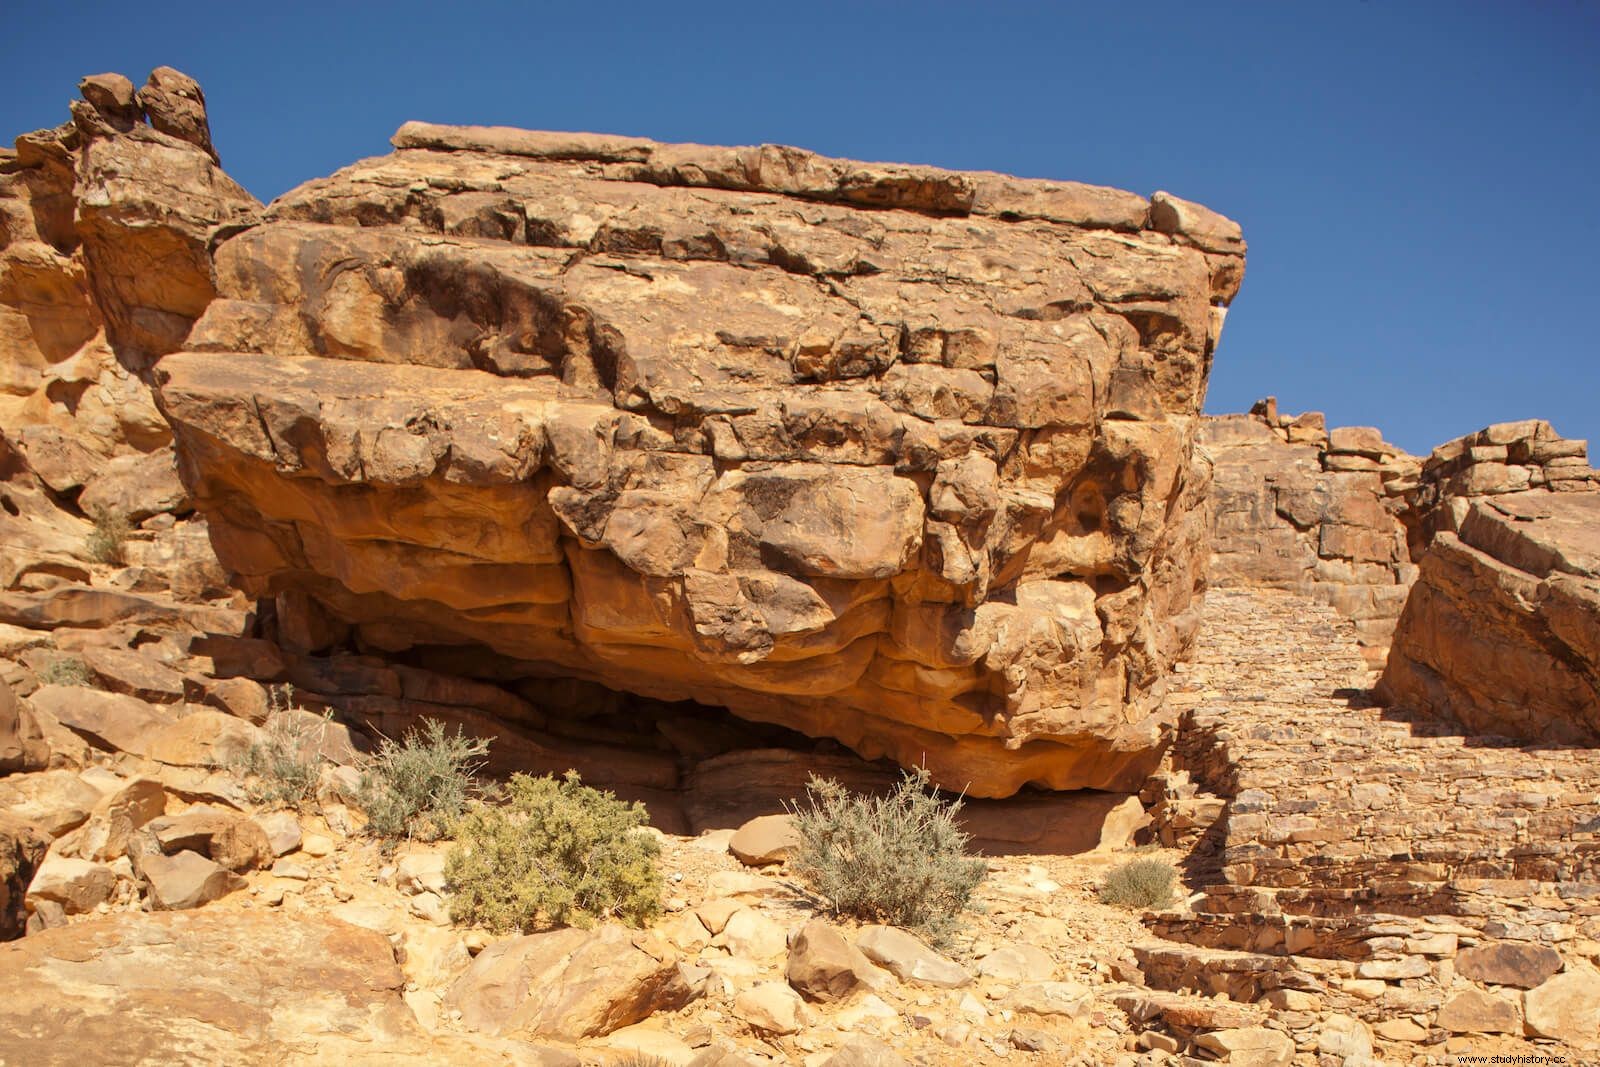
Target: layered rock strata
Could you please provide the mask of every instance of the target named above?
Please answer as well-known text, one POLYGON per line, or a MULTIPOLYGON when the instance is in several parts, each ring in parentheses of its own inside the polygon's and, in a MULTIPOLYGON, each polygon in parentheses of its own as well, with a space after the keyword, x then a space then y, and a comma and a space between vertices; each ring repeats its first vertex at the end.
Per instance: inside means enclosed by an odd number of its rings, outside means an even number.
POLYGON ((280 631, 312 649, 342 640, 389 654, 442 645, 485 646, 530 675, 582 677, 663 700, 691 699, 843 742, 863 755, 929 766, 943 784, 994 797, 1028 784, 1135 789, 1160 755, 1164 675, 1192 640, 1203 583, 1206 469, 1191 449, 1223 310, 1241 281, 1244 245, 1233 222, 1172 197, 916 167, 852 163, 781 147, 722 149, 583 135, 407 124, 394 139, 398 151, 293 190, 214 252, 216 293, 182 348, 156 366, 161 408, 175 428, 184 480, 210 522, 217 553, 250 595, 278 598, 280 631))
POLYGON ((1354 620, 1369 664, 1379 668, 1414 574, 1404 517, 1408 491, 1417 487, 1420 462, 1384 440, 1378 430, 1366 427, 1327 428, 1321 413, 1281 416, 1272 397, 1244 415, 1228 415, 1205 419, 1201 441, 1214 463, 1211 582, 1220 587, 1263 586, 1291 590, 1317 598, 1354 620))
POLYGON ((1283 415, 1271 396, 1255 405, 1249 414, 1206 418, 1200 442, 1214 465, 1212 500, 1214 521, 1210 581, 1218 587, 1275 587, 1315 597, 1354 622, 1369 667, 1381 669, 1419 562, 1438 533, 1459 531, 1475 501, 1517 492, 1566 493, 1589 491, 1600 485, 1586 460, 1587 442, 1563 438, 1543 419, 1497 424, 1443 444, 1424 459, 1407 455, 1371 427, 1327 428, 1321 412, 1283 415))
POLYGON ((1383 700, 1461 723, 1472 731, 1527 740, 1594 744, 1600 741, 1600 492, 1532 492, 1491 496, 1470 504, 1457 532, 1441 531, 1422 560, 1420 577, 1405 606, 1378 693, 1383 700))
MULTIPOLYGON (((0 152, 0 543, 0 589, 40 590, 67 579, 85 579, 83 547, 91 519, 104 510, 136 525, 155 516, 189 511, 188 497, 176 475, 169 427, 157 410, 144 376, 155 359, 177 347, 213 296, 209 241, 222 228, 247 224, 261 205, 220 170, 210 141, 203 96, 193 80, 169 68, 158 68, 140 90, 122 75, 104 74, 84 78, 67 124, 19 136, 13 150, 0 152)), ((201 527, 198 563, 208 556, 201 527)))

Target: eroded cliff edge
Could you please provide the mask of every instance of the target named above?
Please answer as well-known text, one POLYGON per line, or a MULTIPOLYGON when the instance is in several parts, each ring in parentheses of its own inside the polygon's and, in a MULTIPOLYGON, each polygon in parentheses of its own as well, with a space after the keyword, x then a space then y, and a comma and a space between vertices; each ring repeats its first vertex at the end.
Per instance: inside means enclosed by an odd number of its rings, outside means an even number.
POLYGON ((279 598, 287 628, 310 646, 342 639, 387 655, 443 646, 483 646, 530 675, 576 676, 660 699, 691 699, 841 741, 864 756, 929 766, 943 784, 997 797, 1031 782, 1055 788, 1136 789, 1161 754, 1166 669, 1192 642, 1203 583, 1208 472, 1193 450, 1213 347, 1244 268, 1239 227, 1196 204, 1079 185, 828 159, 788 147, 714 148, 585 135, 407 124, 393 152, 300 187, 270 205, 259 223, 214 244, 216 296, 182 346, 155 367, 158 401, 176 436, 181 471, 223 561, 249 595, 279 598))

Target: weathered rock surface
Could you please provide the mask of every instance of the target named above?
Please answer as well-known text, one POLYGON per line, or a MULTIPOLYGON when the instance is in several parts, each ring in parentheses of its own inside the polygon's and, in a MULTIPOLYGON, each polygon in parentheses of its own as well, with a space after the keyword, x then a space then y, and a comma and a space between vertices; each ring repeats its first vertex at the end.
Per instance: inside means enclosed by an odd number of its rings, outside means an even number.
POLYGON ((40 864, 44 860, 49 841, 47 836, 31 823, 5 812, 0 812, 0 942, 20 937, 26 920, 25 894, 40 864))
POLYGON ((1274 398, 1267 398, 1246 415, 1228 415, 1205 419, 1201 441, 1214 462, 1212 501, 1214 517, 1210 579, 1218 587, 1263 586, 1291 590, 1322 599, 1355 621, 1372 666, 1380 667, 1414 573, 1403 516, 1406 489, 1416 487, 1420 461, 1384 441, 1376 429, 1357 427, 1325 430, 1320 412, 1290 418, 1279 414, 1274 398))
POLYGON ((1243 267, 1238 226, 1195 205, 1067 184, 827 159, 789 148, 718 149, 593 136, 409 125, 394 138, 399 151, 300 187, 215 251, 218 297, 156 375, 195 504, 207 515, 219 554, 249 594, 295 599, 279 615, 312 644, 349 632, 376 650, 463 643, 486 646, 532 673, 580 676, 664 700, 693 699, 932 769, 940 781, 982 796, 1008 795, 1024 784, 1133 789, 1159 755, 1163 676, 1193 637, 1206 474, 1191 452, 1211 351, 1243 267))
POLYGON ((1600 740, 1600 492, 1530 492, 1487 497, 1472 504, 1457 534, 1441 532, 1422 561, 1420 578, 1405 606, 1379 692, 1384 701, 1459 722, 1474 732, 1531 740, 1593 744, 1600 740))
POLYGON ((74 923, 0 946, 0 1061, 49 1067, 167 1063, 374 1063, 375 1046, 394 1062, 505 1063, 505 1053, 488 1054, 465 1041, 435 1042, 425 1035, 400 997, 405 978, 384 936, 330 919, 266 913, 126 914, 74 923))
POLYGON ((876 989, 891 979, 887 972, 873 964, 860 950, 850 943, 838 928, 821 919, 815 919, 800 930, 790 946, 786 966, 786 978, 793 988, 811 1001, 830 1002, 845 999, 860 989, 876 989))
POLYGON ((1542 420, 1497 424, 1437 447, 1425 460, 1405 454, 1370 427, 1325 428, 1322 414, 1314 412, 1292 417, 1281 414, 1270 396, 1245 415, 1228 415, 1205 419, 1201 442, 1214 462, 1211 582, 1218 587, 1267 586, 1314 596, 1353 620, 1370 667, 1381 669, 1420 559, 1439 532, 1459 532, 1474 502, 1521 490, 1564 494, 1600 488, 1600 477, 1587 467, 1585 441, 1564 439, 1542 420))
POLYGON ((461 1013, 464 1026, 495 1036, 554 1037, 572 1040, 604 1034, 639 1021, 658 1011, 671 1011, 688 1002, 698 992, 687 983, 670 948, 658 940, 606 924, 593 930, 562 929, 496 942, 479 953, 466 973, 451 987, 445 1003, 461 1013))

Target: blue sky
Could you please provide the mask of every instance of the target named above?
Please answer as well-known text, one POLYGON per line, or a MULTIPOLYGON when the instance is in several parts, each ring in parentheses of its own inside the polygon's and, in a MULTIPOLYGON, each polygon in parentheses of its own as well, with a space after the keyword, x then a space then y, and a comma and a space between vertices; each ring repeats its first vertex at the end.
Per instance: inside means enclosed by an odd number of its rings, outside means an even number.
POLYGON ((623 4, 325 3, 275 5, 30 3, 11 8, 0 88, 0 136, 61 122, 80 74, 116 69, 140 82, 153 65, 175 65, 203 82, 224 166, 262 199, 387 147, 387 137, 406 118, 610 132, 710 143, 792 143, 829 154, 1079 180, 1193 198, 1240 220, 1250 243, 1249 271, 1218 355, 1207 410, 1233 412, 1272 392, 1285 410, 1323 409, 1333 424, 1371 424, 1415 452, 1493 421, 1539 416, 1600 446, 1600 342, 1590 316, 1600 311, 1600 4, 1587 0, 1504 3, 985 3, 623 4))

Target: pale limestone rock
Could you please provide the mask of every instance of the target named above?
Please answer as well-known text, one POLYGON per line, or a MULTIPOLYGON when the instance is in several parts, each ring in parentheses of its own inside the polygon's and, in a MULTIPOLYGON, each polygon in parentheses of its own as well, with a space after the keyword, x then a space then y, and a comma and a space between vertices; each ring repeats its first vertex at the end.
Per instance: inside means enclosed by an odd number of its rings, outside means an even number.
POLYGON ((107 866, 86 860, 52 854, 44 858, 35 871, 27 890, 28 899, 50 901, 60 904, 68 914, 80 914, 91 911, 109 898, 116 881, 115 873, 107 866))
POLYGON ((546 1036, 571 1040, 602 1035, 643 1020, 657 1011, 673 1011, 697 995, 681 973, 670 949, 646 935, 632 933, 612 924, 589 930, 563 929, 499 941, 484 948, 446 996, 446 1005, 462 1013, 463 1026, 494 1035, 546 1036))
POLYGON ((728 850, 747 866, 758 867, 784 862, 799 841, 798 833, 793 824, 793 816, 785 813, 758 817, 742 825, 728 841, 728 850))
POLYGON ((1522 1033, 1523 1023, 1518 1003, 1482 990, 1470 988, 1453 994, 1441 1005, 1436 1021, 1438 1027, 1456 1033, 1522 1033))
POLYGON ((897 927, 877 925, 870 925, 862 928, 857 941, 858 947, 868 958, 892 972, 903 981, 948 988, 957 988, 972 983, 972 976, 960 966, 936 951, 914 935, 897 927))
POLYGON ((173 855, 147 854, 137 857, 135 869, 145 884, 152 910, 185 910, 199 907, 246 886, 246 880, 195 851, 183 850, 173 855))
POLYGON ((0 811, 34 824, 51 837, 57 837, 85 823, 101 799, 102 793, 71 771, 55 770, 28 774, 16 774, 0 778, 0 811))
POLYGON ((1568 969, 1523 994, 1522 1001, 1528 1030, 1535 1035, 1552 1038, 1579 1048, 1590 1049, 1600 1044, 1600 972, 1591 966, 1569 964, 1568 969))
POLYGON ((721 932, 717 935, 713 943, 727 948, 735 956, 759 962, 774 959, 784 954, 787 947, 787 933, 783 926, 752 908, 744 908, 730 916, 721 932))
POLYGON ((780 1036, 798 1032, 804 1024, 805 1014, 804 1001, 788 985, 778 982, 765 982, 748 989, 734 998, 732 1008, 734 1015, 760 1033, 780 1036))
POLYGON ((1011 983, 1022 982, 1048 982, 1054 977, 1056 966, 1049 953, 1035 945, 1024 943, 1016 943, 1003 946, 986 955, 977 962, 976 971, 978 976, 1011 983))

